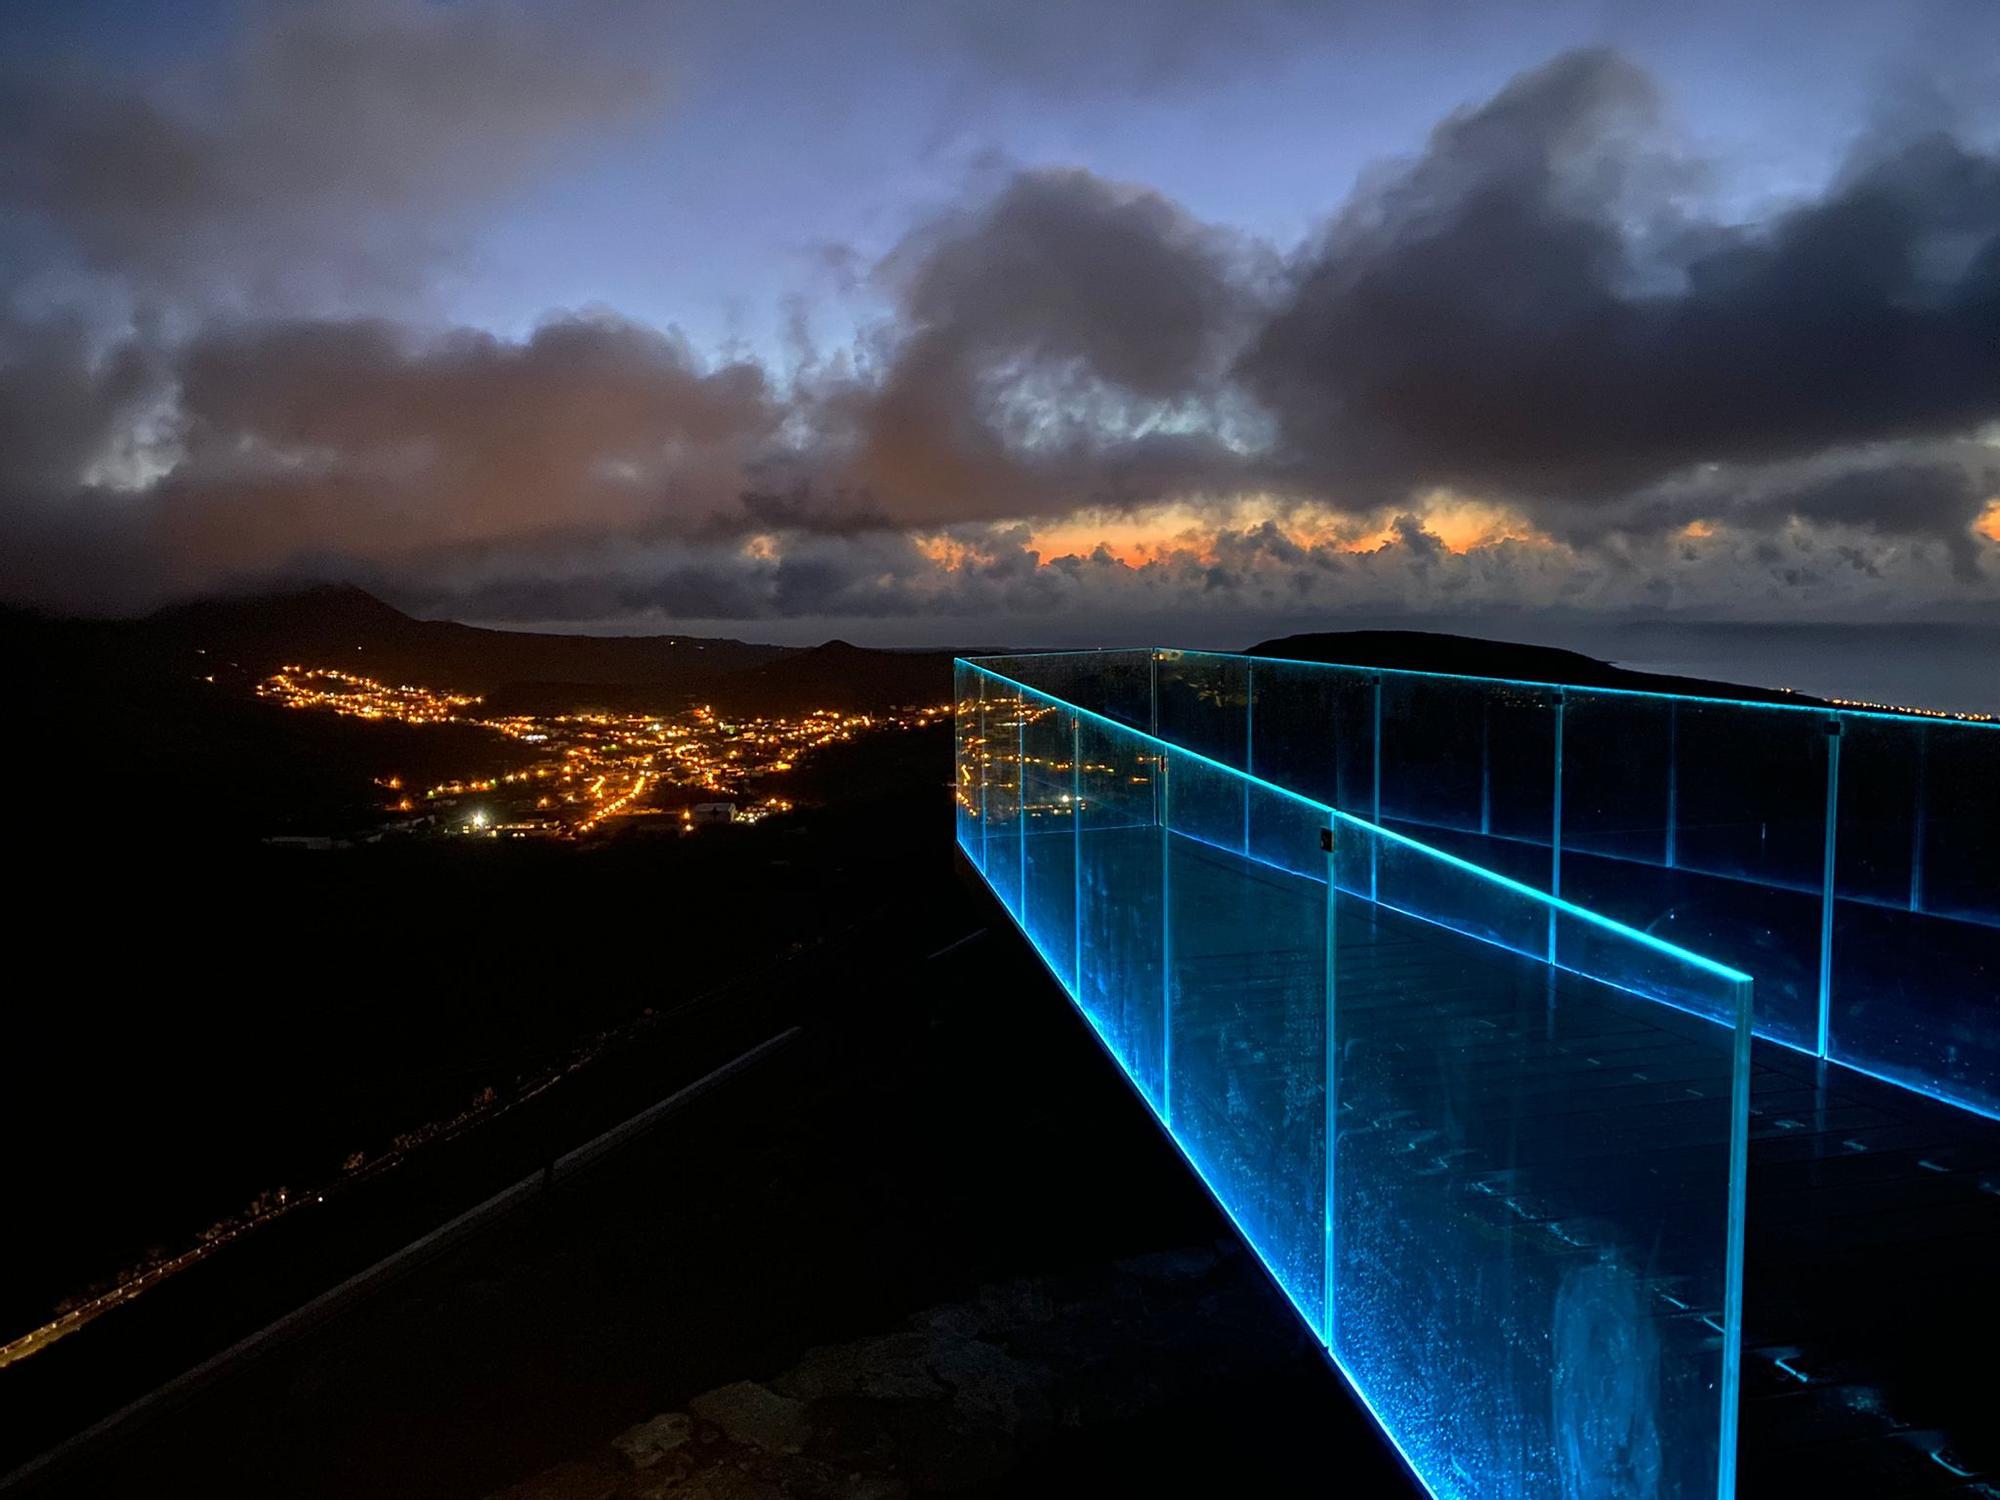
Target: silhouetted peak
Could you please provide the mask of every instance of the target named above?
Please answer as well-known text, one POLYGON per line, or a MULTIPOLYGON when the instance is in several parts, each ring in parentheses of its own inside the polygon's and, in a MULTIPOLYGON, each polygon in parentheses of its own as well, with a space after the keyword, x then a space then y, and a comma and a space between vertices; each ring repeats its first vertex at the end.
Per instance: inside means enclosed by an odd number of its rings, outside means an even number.
POLYGON ((256 622, 267 627, 308 619, 319 625, 380 628, 411 624, 412 617, 356 585, 346 582, 325 582, 290 589, 217 596, 162 607, 149 618, 159 623, 256 622))
POLYGON ((1634 670, 1562 648, 1427 631, 1378 629, 1298 634, 1260 642, 1243 654, 1276 659, 1332 663, 1359 667, 1514 680, 1522 682, 1712 696, 1748 701, 1802 703, 1818 701, 1804 695, 1719 681, 1634 670))
POLYGON ((1277 658, 1337 662, 1383 668, 1574 682, 1588 680, 1619 669, 1584 654, 1564 649, 1420 630, 1371 629, 1299 634, 1265 641, 1251 647, 1246 654, 1277 658))

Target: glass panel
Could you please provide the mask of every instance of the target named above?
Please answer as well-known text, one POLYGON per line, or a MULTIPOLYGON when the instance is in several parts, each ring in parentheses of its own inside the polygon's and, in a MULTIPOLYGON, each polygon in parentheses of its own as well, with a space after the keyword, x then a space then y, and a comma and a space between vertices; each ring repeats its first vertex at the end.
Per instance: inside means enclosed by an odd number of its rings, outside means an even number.
POLYGON ((1466 936, 1536 958, 1546 957, 1551 943, 1550 904, 1527 891, 1514 891, 1496 882, 1491 873, 1400 835, 1374 829, 1359 823, 1343 823, 1337 833, 1338 862, 1337 879, 1342 889, 1372 898, 1383 906, 1425 921, 1445 923, 1466 936))
POLYGON ((1555 822, 1555 739, 1561 694, 1555 689, 1482 679, 1387 673, 1382 687, 1382 823, 1543 890, 1554 884, 1552 850, 1555 822))
POLYGON ((1337 825, 1332 1303, 1334 1353, 1422 1474, 1446 1495, 1688 1495, 1728 1491, 1732 1482, 1749 982, 1355 822, 1337 825), (1597 977, 1552 968, 1539 958, 1554 930, 1557 949, 1597 977), (1383 900, 1367 901, 1371 875, 1383 900))
POLYGON ((1084 716, 1079 727, 1080 818, 1078 883, 1080 964, 1078 1003, 1106 1045, 1158 1113, 1165 1110, 1164 831, 1158 812, 1161 760, 1151 742, 1084 716))
POLYGON ((1288 845, 1286 863, 1317 869, 1318 879, 1250 857, 1207 836, 1218 822, 1241 824, 1246 778, 1174 750, 1168 753, 1169 960, 1167 1120, 1176 1138, 1306 1320, 1316 1330, 1324 1323, 1326 999, 1327 972, 1325 856, 1319 841, 1325 810, 1264 788, 1252 789, 1260 845, 1288 845))
POLYGON ((1657 696, 1568 689, 1565 695, 1562 837, 1565 855, 1585 854, 1663 866, 1677 862, 1668 832, 1676 797, 1674 747, 1677 725, 1675 701, 1657 696))
POLYGON ((1701 953, 1756 977, 1758 1032, 1810 1052, 1818 1046, 1829 716, 1695 699, 1674 699, 1662 727, 1656 700, 1607 697, 1580 703, 1574 713, 1582 734, 1572 746, 1566 713, 1562 895, 1570 901, 1680 947, 1701 953), (1643 755, 1633 764, 1632 818, 1583 809, 1584 831, 1575 843, 1570 837, 1570 784, 1603 786, 1601 806, 1616 808, 1616 771, 1601 760, 1642 738, 1650 717, 1674 752, 1666 783, 1673 816, 1656 834, 1645 826, 1645 809, 1660 807, 1661 770, 1656 758, 1643 755))
POLYGON ((1922 909, 1923 895, 1920 871, 1925 837, 1932 831, 1925 816, 1929 776, 1930 727, 1920 722, 1850 715, 1843 723, 1837 835, 1836 895, 1843 901, 1863 901, 1910 910, 1922 909))
POLYGON ((1676 741, 1678 800, 1677 863, 1726 878, 1819 895, 1823 880, 1828 729, 1833 717, 1695 699, 1678 704, 1676 741))
POLYGON ((1059 977, 1076 994, 1076 891, 1078 876, 1075 746, 1076 714, 1037 694, 1023 694, 1021 742, 1024 792, 1022 798, 1022 924, 1059 977))
POLYGON ((980 674, 963 661, 954 661, 954 765, 953 788, 956 839, 959 845, 977 866, 981 861, 983 828, 978 819, 980 784, 978 759, 980 674))
POLYGON ((1252 719, 1254 768, 1256 776, 1321 803, 1365 816, 1372 814, 1374 674, 1364 669, 1258 659, 1254 660, 1252 719))
POLYGON ((1157 692, 1157 736, 1176 748, 1193 751, 1234 769, 1245 767, 1250 735, 1250 661, 1245 658, 1190 652, 1160 652, 1155 665, 1157 692))
POLYGON ((1420 838, 1429 829, 1475 834, 1480 832, 1486 721, 1482 711, 1488 683, 1387 672, 1383 684, 1381 739, 1382 768, 1380 822, 1401 827, 1420 838))
POLYGON ((1151 648, 1032 653, 978 658, 979 666, 1056 699, 1145 731, 1150 726, 1152 657, 1151 648))
POLYGON ((1992 1115, 2000 1116, 2000 927, 1919 914, 1865 902, 1837 901, 1833 918, 1828 1055, 1896 1083, 1992 1115))
POLYGON ((1926 787, 1923 855, 1922 910, 2000 926, 2000 725, 1934 723, 1926 727, 1926 787))
POLYGON ((1829 1056, 1898 1083, 1989 1114, 2000 1114, 2000 921, 1993 915, 2000 893, 2000 731, 1985 726, 1849 715, 1842 736, 1829 1010, 1829 1056))
POLYGON ((1023 729, 1021 689, 1001 679, 986 673, 982 701, 982 732, 984 763, 984 817, 986 825, 984 873, 990 885, 1011 914, 1020 920, 1022 881, 1021 754, 1023 729))

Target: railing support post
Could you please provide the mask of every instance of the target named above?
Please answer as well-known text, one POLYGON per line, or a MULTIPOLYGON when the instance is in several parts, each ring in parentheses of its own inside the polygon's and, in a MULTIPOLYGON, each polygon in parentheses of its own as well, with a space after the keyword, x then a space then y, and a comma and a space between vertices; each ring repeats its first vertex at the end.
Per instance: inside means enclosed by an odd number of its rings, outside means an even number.
POLYGON ((1326 875, 1324 1009, 1323 1238, 1322 1341, 1329 1351, 1335 1350, 1337 1334, 1336 1303, 1336 1167, 1338 1100, 1337 987, 1337 907, 1335 829, 1330 827, 1321 830, 1326 875))
MULTIPOLYGON (((1159 739, 1159 700, 1158 669, 1160 653, 1159 648, 1150 648, 1149 653, 1149 711, 1148 734, 1157 745, 1159 739)), ((1161 799, 1161 791, 1164 774, 1164 758, 1161 760, 1160 775, 1154 777, 1152 791, 1156 821, 1164 825, 1165 819, 1161 799)))
MULTIPOLYGON (((1373 718, 1371 764, 1372 785, 1370 821, 1379 827, 1382 820, 1382 797, 1383 681, 1382 674, 1378 672, 1373 675, 1373 718)), ((1379 898, 1378 870, 1378 842, 1370 839, 1369 894, 1371 902, 1379 898)))
MULTIPOLYGON (((1550 892, 1552 896, 1561 897, 1562 832, 1563 820, 1563 778, 1566 695, 1559 687, 1556 691, 1553 745, 1550 892)), ((1549 963, 1554 964, 1557 959, 1558 931, 1556 909, 1551 905, 1548 916, 1548 933, 1547 956, 1549 963)))
POLYGON ((1480 832, 1482 836, 1490 836, 1492 831, 1491 750, 1491 698, 1482 694, 1481 703, 1481 775, 1480 832))
POLYGON ((1161 1013, 1161 1112, 1164 1123, 1171 1129, 1172 1119, 1172 1025, 1173 977, 1171 886, 1170 808, 1171 788, 1169 776, 1170 763, 1164 747, 1156 743, 1155 749, 1159 759, 1158 774, 1160 819, 1162 1008, 1161 1013))
POLYGON ((979 747, 978 752, 979 786, 980 846, 979 862, 982 873, 988 871, 988 831, 987 788, 991 755, 986 708, 986 677, 983 672, 979 679, 979 747))
POLYGON ((1930 736, 1926 729, 1920 726, 1915 731, 1917 747, 1917 761, 1914 778, 1911 832, 1909 911, 1920 914, 1924 907, 1924 865, 1926 830, 1928 745, 1930 736))
POLYGON ((1667 869, 1676 868, 1677 858, 1678 786, 1678 702, 1668 701, 1666 816, 1664 862, 1667 869))
POLYGON ((1840 758, 1843 723, 1837 716, 1826 720, 1827 756, 1818 991, 1816 1056, 1823 1059, 1829 1057, 1830 1037, 1831 985, 1840 758))
POLYGON ((1744 1226, 1747 1206, 1748 1130, 1754 992, 1747 978, 1735 986, 1731 1084, 1731 1117, 1722 1328, 1724 1347, 1721 1388, 1717 1488, 1718 1500, 1733 1500, 1736 1492, 1745 1257, 1744 1226))
POLYGON ((1017 747, 1015 795, 1016 805, 1018 871, 1017 876, 1017 899, 1024 928, 1026 924, 1028 884, 1026 878, 1026 842, 1028 834, 1026 819, 1026 776, 1025 735, 1026 695, 1017 693, 1016 721, 1017 727, 1017 747))
POLYGON ((1243 853, 1249 855, 1251 804, 1249 776, 1254 775, 1254 708, 1255 704, 1254 663, 1246 663, 1246 704, 1244 770, 1242 825, 1243 835, 1243 853))
POLYGON ((1083 800, 1081 786, 1081 716, 1072 713, 1072 802, 1073 824, 1073 960, 1075 981, 1074 992, 1079 1006, 1084 1003, 1082 942, 1084 897, 1081 869, 1081 852, 1083 800))

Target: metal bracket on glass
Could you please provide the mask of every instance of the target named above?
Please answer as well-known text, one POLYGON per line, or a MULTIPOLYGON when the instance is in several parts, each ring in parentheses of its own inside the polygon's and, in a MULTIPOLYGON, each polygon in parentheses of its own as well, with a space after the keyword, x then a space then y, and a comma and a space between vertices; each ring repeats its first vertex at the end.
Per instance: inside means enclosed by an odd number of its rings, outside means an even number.
POLYGON ((1323 852, 1332 853, 1334 846, 1334 833, 1332 827, 1322 827, 1319 832, 1320 846, 1323 852))

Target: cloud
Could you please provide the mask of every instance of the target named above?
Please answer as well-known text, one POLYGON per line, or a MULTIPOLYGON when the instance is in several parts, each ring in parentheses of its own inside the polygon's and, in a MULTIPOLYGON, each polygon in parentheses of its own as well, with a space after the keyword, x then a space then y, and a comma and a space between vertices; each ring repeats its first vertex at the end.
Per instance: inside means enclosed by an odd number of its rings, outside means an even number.
POLYGON ((1158 194, 1073 169, 1017 172, 991 198, 947 211, 914 232, 885 261, 878 276, 896 297, 898 320, 886 336, 880 380, 833 400, 827 409, 846 426, 846 478, 893 514, 918 519, 1055 513, 1086 499, 1152 498, 1162 486, 1207 484, 1239 467, 1222 452, 1216 425, 1226 358, 1245 330, 1253 304, 1246 284, 1255 252, 1232 235, 1196 221, 1158 194))
POLYGON ((1727 529, 1702 538, 1659 535, 1592 549, 1507 540, 1454 552, 1413 515, 1403 515, 1380 544, 1360 549, 1332 540, 1301 542, 1273 523, 1246 524, 1168 547, 1135 567, 1102 550, 1051 557, 1036 550, 1028 527, 969 522, 927 539, 899 530, 763 533, 754 545, 673 535, 621 547, 495 549, 472 561, 463 553, 368 579, 425 611, 471 619, 685 627, 691 621, 926 620, 931 638, 968 639, 971 621, 1006 638, 1122 632, 1139 620, 1179 621, 1185 630, 1219 639, 1253 629, 1371 620, 1562 613, 1620 618, 1679 614, 1750 621, 1778 618, 1889 619, 1964 599, 1947 556, 1932 546, 1881 548, 1842 525, 1727 529))
POLYGON ((556 162, 581 141, 628 123, 662 99, 666 79, 652 27, 635 30, 627 10, 595 0, 559 9, 507 3, 437 5, 411 0, 267 2, 250 6, 245 27, 221 53, 184 74, 140 77, 70 68, 47 73, 19 62, 0 71, 0 205, 60 240, 82 268, 148 297, 266 308, 356 287, 413 286, 446 247, 440 233, 465 206, 490 199, 556 162))
POLYGON ((1306 482, 1376 498, 1439 483, 1551 505, 1590 506, 1703 464, 1758 464, 1800 457, 1830 445, 1961 435, 2000 410, 2000 162, 1937 133, 1858 158, 1824 197, 1755 227, 1698 218, 1685 204, 1690 169, 1677 156, 1649 79, 1615 54, 1582 51, 1561 57, 1438 127, 1423 158, 1359 194, 1297 267, 1291 294, 1243 360, 1243 378, 1278 418, 1283 457, 1306 482))
POLYGON ((165 372, 154 352, 138 341, 124 342, 105 354, 96 351, 89 328, 76 316, 53 316, 40 319, 0 316, 0 456, 0 488, 24 499, 66 489, 115 451, 121 436, 147 404, 163 395, 165 372))
POLYGON ((540 10, 376 0, 359 12, 309 7, 265 12, 208 97, 62 81, 15 88, 0 199, 70 239, 76 258, 167 310, 113 325, 70 314, 0 316, 0 594, 45 604, 115 609, 237 581, 349 576, 423 609, 513 620, 1085 617, 1530 608, 1897 611, 1991 600, 2000 575, 1987 525, 2000 450, 1974 433, 2000 416, 2000 162, 1937 132, 1874 136, 1820 197, 1753 226, 1717 221, 1649 79, 1612 53, 1566 54, 1440 124, 1420 157, 1381 168, 1290 256, 1192 214, 1153 190, 1068 167, 990 172, 867 269, 890 313, 853 348, 822 354, 800 332, 792 368, 706 355, 681 337, 602 310, 554 313, 521 337, 300 309, 293 279, 411 263, 383 237, 434 228, 657 97, 659 72, 613 51, 565 48, 540 10))
POLYGON ((1987 507, 1989 496, 2000 492, 2000 462, 1977 469, 1948 463, 1903 461, 1840 470, 1805 483, 1756 498, 1743 513, 1837 526, 1881 538, 1939 541, 1958 580, 1975 585, 1983 580, 1981 556, 1986 549, 1972 529, 1987 507))
POLYGON ((160 490, 159 523, 176 544, 247 569, 273 544, 376 557, 458 543, 639 530, 729 504, 777 436, 784 415, 759 366, 741 362, 708 367, 682 340, 608 315, 554 318, 518 342, 464 329, 425 339, 381 321, 305 321, 212 328, 177 351, 182 455, 160 490))

